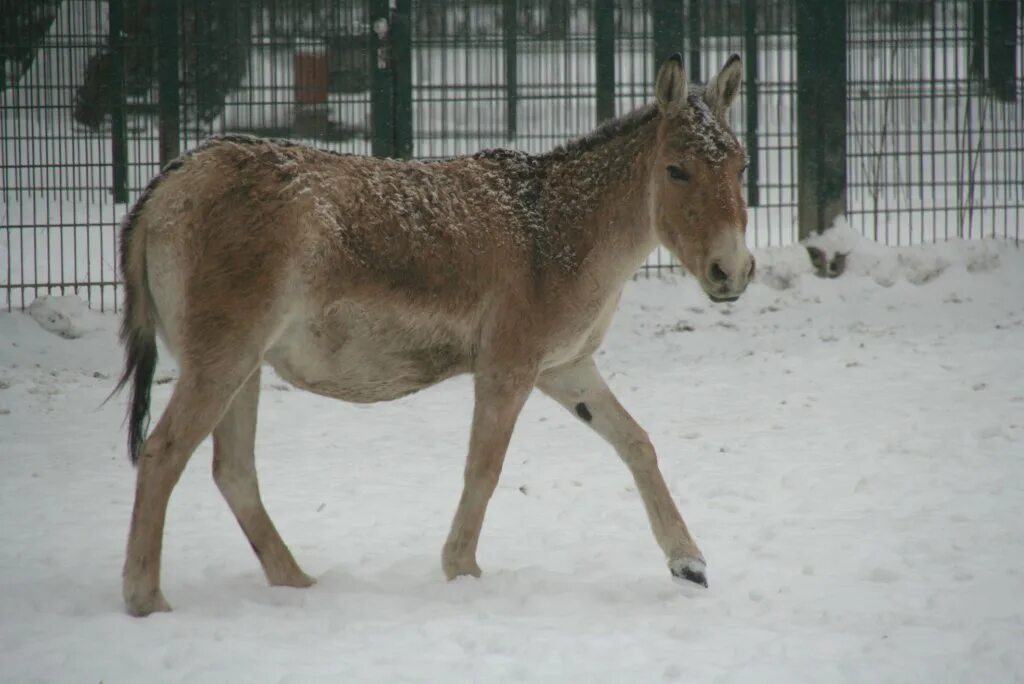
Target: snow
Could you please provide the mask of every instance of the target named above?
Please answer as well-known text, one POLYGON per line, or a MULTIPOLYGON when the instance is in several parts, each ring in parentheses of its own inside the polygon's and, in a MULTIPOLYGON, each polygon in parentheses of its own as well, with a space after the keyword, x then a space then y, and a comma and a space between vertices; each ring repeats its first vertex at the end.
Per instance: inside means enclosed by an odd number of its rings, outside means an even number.
POLYGON ((102 316, 90 310, 86 302, 77 296, 39 296, 27 308, 26 312, 44 329, 50 332, 69 339, 79 338, 88 332, 98 328, 102 316))
MULTIPOLYGON (((712 305, 690 277, 632 281, 599 360, 612 388, 654 439, 668 483, 708 562, 710 589, 672 583, 625 467, 580 423, 540 394, 530 399, 520 420, 480 543, 483 578, 444 582, 439 551, 458 497, 471 408, 471 385, 464 377, 393 403, 358 407, 294 391, 268 370, 264 375, 257 449, 265 501, 284 538, 317 585, 307 590, 268 588, 249 547, 211 481, 209 442, 200 447, 171 500, 162 586, 175 611, 138 620, 122 613, 119 575, 135 480, 124 450, 121 400, 103 404, 121 364, 114 316, 96 315, 73 341, 47 332, 23 312, 0 315, 0 670, 7 681, 200 682, 434 681, 999 682, 1024 680, 1024 491, 1024 252, 997 240, 882 249, 848 231, 833 237, 853 249, 845 276, 830 281, 815 278, 801 246, 758 251, 759 278, 736 305, 712 305)), ((163 355, 153 394, 157 414, 168 399, 175 370, 163 355)), ((76 311, 65 302, 47 302, 50 311, 76 311)))

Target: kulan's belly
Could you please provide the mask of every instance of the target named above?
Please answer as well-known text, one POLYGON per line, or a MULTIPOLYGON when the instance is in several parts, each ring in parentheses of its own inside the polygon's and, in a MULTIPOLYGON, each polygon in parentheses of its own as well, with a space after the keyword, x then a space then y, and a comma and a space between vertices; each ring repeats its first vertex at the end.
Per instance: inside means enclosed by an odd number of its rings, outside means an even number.
POLYGON ((451 330, 437 324, 417 325, 383 317, 368 320, 363 316, 340 316, 336 314, 319 319, 298 322, 287 329, 267 353, 265 359, 282 378, 301 389, 350 402, 370 403, 397 399, 470 370, 471 360, 468 348, 451 330))
MULTIPOLYGON (((475 356, 473 328, 469 324, 459 325, 428 315, 418 315, 405 311, 388 311, 352 303, 337 304, 327 313, 294 321, 282 333, 265 355, 265 359, 283 379, 301 389, 350 402, 370 403, 397 399, 473 369, 475 356)), ((594 352, 606 333, 618 299, 614 297, 586 320, 582 320, 551 339, 537 340, 541 371, 571 363, 594 352)))

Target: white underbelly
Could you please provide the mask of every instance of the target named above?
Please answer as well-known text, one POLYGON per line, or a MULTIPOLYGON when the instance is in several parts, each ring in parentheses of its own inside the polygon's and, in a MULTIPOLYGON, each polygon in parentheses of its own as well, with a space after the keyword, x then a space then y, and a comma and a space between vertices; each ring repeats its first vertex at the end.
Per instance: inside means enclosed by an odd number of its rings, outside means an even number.
POLYGON ((298 320, 286 328, 265 355, 265 359, 284 379, 300 388, 347 401, 367 403, 396 399, 470 370, 471 362, 468 345, 448 327, 433 320, 427 322, 408 315, 375 314, 371 318, 364 308, 353 305, 337 308, 329 314, 318 318, 298 320))

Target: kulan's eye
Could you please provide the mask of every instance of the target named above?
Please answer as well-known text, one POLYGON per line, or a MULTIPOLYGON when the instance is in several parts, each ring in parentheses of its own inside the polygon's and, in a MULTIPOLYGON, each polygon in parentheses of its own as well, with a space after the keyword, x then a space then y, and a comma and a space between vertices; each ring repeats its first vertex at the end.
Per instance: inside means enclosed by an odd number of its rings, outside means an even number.
POLYGON ((672 180, 684 182, 690 180, 690 175, 685 170, 678 166, 674 165, 670 165, 666 168, 672 180))
POLYGON ((739 177, 741 181, 747 169, 747 165, 744 165, 741 169, 738 174, 738 178, 739 177))

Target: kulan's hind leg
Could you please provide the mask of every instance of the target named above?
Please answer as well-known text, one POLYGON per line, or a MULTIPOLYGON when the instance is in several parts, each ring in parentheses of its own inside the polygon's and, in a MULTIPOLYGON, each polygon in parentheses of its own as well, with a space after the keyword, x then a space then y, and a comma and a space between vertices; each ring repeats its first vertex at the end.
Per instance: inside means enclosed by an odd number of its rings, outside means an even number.
POLYGON ((143 446, 138 463, 136 490, 123 574, 123 596, 127 610, 131 615, 140 616, 170 609, 160 590, 160 573, 163 532, 169 498, 194 450, 220 420, 235 392, 256 367, 258 360, 253 359, 251 363, 238 362, 231 367, 200 373, 184 367, 168 405, 155 428, 143 446))
POLYGON ((308 587, 316 581, 301 570, 273 524, 261 500, 254 460, 254 449, 260 377, 258 368, 249 378, 235 396, 229 408, 213 432, 214 455, 213 460, 213 477, 261 563, 270 585, 308 587))

